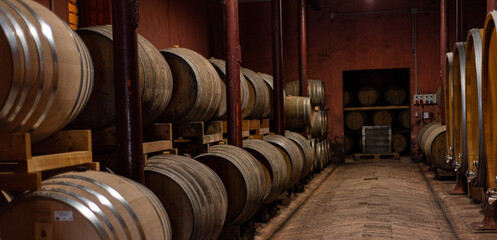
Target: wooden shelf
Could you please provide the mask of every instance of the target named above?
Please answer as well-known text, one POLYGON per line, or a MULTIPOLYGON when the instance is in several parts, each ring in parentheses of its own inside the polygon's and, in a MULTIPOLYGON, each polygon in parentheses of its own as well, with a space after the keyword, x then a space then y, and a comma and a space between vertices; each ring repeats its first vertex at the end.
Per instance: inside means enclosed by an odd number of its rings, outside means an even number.
POLYGON ((357 107, 346 107, 345 106, 344 111, 356 111, 373 110, 384 110, 403 109, 409 109, 410 106, 408 105, 398 105, 396 106, 375 106, 357 107))

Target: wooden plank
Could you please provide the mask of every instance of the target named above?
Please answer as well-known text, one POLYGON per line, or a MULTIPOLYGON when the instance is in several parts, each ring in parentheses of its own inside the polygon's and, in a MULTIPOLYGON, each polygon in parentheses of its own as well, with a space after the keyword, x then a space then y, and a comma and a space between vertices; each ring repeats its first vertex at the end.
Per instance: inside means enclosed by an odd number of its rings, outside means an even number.
POLYGON ((8 133, 2 132, 4 133, 0 133, 0 161, 25 161, 31 157, 31 142, 29 133, 8 133))
MULTIPOLYGON (((202 139, 204 135, 204 122, 185 122, 187 123, 176 124, 178 125, 173 125, 173 130, 176 138, 182 137, 185 138, 198 138, 202 139)), ((222 131, 222 124, 221 126, 221 133, 222 131)))
POLYGON ((158 141, 143 143, 143 152, 144 154, 149 153, 162 151, 169 150, 171 149, 173 145, 171 140, 161 140, 163 141, 158 141))
POLYGON ((27 172, 29 173, 47 170, 66 167, 88 163, 92 162, 92 151, 77 151, 73 152, 35 156, 28 160, 27 165, 27 172))
POLYGON ((92 139, 93 149, 96 150, 111 150, 115 149, 117 145, 116 138, 116 130, 115 126, 112 126, 108 128, 103 130, 97 131, 93 131, 92 134, 92 139))
POLYGON ((223 131, 223 122, 221 121, 213 121, 209 122, 204 125, 206 129, 205 130, 205 134, 208 135, 221 133, 222 135, 223 131))
POLYGON ((40 171, 35 173, 0 173, 0 189, 7 191, 18 192, 22 192, 28 190, 37 190, 41 188, 41 175, 40 171))
POLYGON ((255 130, 257 131, 260 127, 260 120, 250 120, 250 130, 255 130))
POLYGON ((92 151, 91 130, 65 130, 59 132, 56 134, 39 143, 33 144, 32 150, 33 154, 48 154, 65 152, 78 151, 92 151))
POLYGON ((269 133, 269 131, 270 133, 269 128, 260 128, 258 134, 261 135, 265 135, 269 133))
POLYGON ((204 135, 202 140, 202 144, 207 144, 222 141, 223 139, 223 134, 221 131, 221 133, 206 135, 204 135))
POLYGON ((395 106, 395 105, 393 106, 377 106, 359 107, 352 107, 344 108, 344 111, 355 111, 372 110, 382 110, 401 109, 408 109, 411 107, 408 105, 401 105, 395 106))
POLYGON ((154 123, 154 124, 144 129, 144 139, 147 141, 172 140, 173 140, 173 132, 172 128, 173 128, 171 123, 154 123))

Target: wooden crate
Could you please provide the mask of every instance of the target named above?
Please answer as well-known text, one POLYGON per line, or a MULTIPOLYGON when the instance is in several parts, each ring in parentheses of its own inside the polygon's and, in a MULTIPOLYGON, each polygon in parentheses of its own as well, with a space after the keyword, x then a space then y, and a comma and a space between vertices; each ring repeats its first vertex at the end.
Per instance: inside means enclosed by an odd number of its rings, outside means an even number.
POLYGON ((197 122, 189 122, 177 124, 173 125, 174 134, 175 139, 182 141, 187 139, 196 143, 204 144, 208 144, 223 141, 223 125, 222 121, 218 121, 204 122, 199 121, 197 122))
MULTIPOLYGON (((248 138, 250 135, 250 121, 248 120, 242 120, 242 138, 248 138)), ((227 126, 227 121, 223 121, 223 134, 226 135, 227 135, 228 131, 227 126)))
POLYGON ((52 171, 54 175, 58 170, 67 171, 74 170, 79 167, 83 167, 93 170, 99 170, 99 163, 92 162, 92 154, 91 131, 87 130, 69 130, 65 131, 61 131, 55 135, 35 145, 31 145, 31 135, 28 133, 0 133, 0 189, 15 192, 40 189, 42 178, 42 172, 52 171))

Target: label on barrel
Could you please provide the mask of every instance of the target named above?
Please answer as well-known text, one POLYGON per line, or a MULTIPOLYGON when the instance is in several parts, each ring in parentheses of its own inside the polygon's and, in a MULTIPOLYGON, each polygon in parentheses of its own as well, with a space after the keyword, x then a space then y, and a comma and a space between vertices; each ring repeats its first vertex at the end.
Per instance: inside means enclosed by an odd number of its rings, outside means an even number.
POLYGON ((55 221, 73 221, 73 212, 71 211, 55 211, 54 213, 55 221))

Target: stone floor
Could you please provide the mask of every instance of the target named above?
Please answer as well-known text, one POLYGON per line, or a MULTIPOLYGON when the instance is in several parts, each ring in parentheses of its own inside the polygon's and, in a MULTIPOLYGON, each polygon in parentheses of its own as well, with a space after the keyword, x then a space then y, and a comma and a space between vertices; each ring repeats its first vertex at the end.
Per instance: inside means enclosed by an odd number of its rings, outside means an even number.
POLYGON ((349 162, 333 169, 333 165, 324 171, 306 187, 306 191, 299 196, 286 208, 268 223, 259 228, 255 239, 283 239, 287 240, 298 239, 424 239, 459 239, 443 211, 436 194, 432 193, 432 188, 428 183, 422 170, 418 165, 407 160, 386 160, 376 161, 369 161, 349 162))

